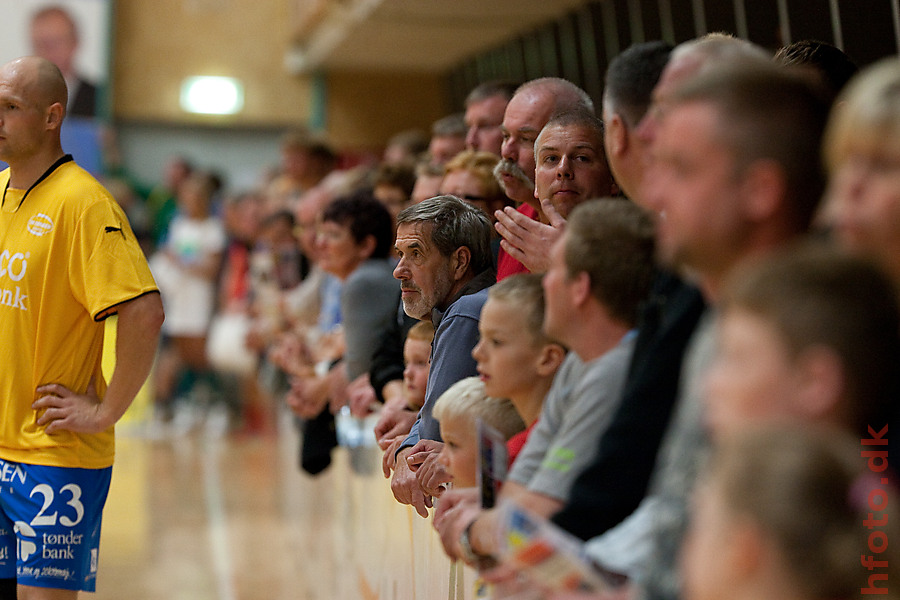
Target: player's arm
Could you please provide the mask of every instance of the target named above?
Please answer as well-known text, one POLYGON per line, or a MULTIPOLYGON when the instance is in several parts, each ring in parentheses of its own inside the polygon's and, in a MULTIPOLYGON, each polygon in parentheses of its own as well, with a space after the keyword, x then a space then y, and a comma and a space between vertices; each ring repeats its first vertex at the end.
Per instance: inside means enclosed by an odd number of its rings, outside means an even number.
POLYGON ((146 294, 117 306, 117 314, 116 363, 103 402, 109 421, 108 425, 113 424, 122 417, 147 378, 152 368, 164 315, 160 294, 154 292, 146 294))

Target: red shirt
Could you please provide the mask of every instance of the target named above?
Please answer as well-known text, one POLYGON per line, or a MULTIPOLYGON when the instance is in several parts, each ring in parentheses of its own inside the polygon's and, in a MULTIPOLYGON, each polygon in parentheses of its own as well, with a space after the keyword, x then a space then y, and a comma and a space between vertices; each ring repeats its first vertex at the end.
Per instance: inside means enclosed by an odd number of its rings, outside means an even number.
POLYGON ((514 461, 525 444, 529 436, 537 421, 536 422, 524 430, 512 436, 507 442, 508 464, 508 469, 511 469, 514 461))
MULTIPOLYGON (((519 261, 510 256, 501 246, 498 253, 497 270, 497 282, 511 275, 521 273, 529 273, 530 271, 519 261)), ((523 203, 516 209, 522 214, 534 220, 537 218, 537 211, 527 203, 523 203)))

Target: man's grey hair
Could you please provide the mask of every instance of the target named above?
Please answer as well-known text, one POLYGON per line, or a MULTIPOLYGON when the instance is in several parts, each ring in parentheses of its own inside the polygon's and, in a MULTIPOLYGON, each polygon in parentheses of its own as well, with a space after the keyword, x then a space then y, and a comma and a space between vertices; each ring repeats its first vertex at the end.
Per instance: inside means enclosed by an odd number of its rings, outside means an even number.
POLYGON ((439 195, 410 206, 402 210, 397 217, 397 224, 414 223, 432 223, 431 240, 442 256, 449 256, 459 248, 465 246, 470 250, 472 270, 477 274, 491 267, 493 263, 493 257, 490 245, 492 226, 486 214, 481 210, 453 195, 439 195))
POLYGON ((527 81, 516 90, 516 95, 522 92, 538 90, 552 94, 554 101, 554 107, 551 114, 580 110, 585 110, 595 114, 594 103, 589 95, 582 89, 570 81, 555 77, 545 77, 527 81))

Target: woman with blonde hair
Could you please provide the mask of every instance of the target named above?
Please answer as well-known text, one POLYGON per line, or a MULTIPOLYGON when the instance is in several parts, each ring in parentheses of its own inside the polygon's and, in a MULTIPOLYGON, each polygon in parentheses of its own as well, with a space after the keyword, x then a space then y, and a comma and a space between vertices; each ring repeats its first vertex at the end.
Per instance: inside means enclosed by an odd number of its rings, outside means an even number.
POLYGON ((900 287, 900 60, 893 56, 865 69, 850 82, 836 103, 825 134, 824 151, 830 178, 823 217, 826 224, 832 227, 838 242, 847 249, 873 259, 887 271, 896 286, 900 287))
POLYGON ((493 175, 493 170, 500 158, 489 152, 469 150, 465 150, 446 163, 444 167, 444 177, 440 186, 440 195, 454 195, 484 210, 491 220, 495 221, 494 212, 511 203, 501 188, 499 183, 493 175))

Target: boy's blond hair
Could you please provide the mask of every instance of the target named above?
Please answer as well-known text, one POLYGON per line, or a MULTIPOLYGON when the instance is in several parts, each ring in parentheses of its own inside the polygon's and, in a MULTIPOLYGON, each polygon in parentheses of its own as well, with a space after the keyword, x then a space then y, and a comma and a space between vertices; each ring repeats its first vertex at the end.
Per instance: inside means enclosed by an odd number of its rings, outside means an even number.
POLYGON ((515 312, 524 318, 524 322, 536 345, 555 343, 542 332, 545 308, 545 302, 541 275, 528 273, 522 273, 508 276, 488 289, 488 299, 513 304, 517 310, 515 312))
POLYGON ((434 338, 435 330, 433 325, 430 321, 419 321, 412 326, 407 334, 407 339, 432 343, 434 338))
POLYGON ((484 383, 477 377, 469 377, 456 382, 438 398, 433 409, 433 416, 439 421, 447 419, 462 418, 469 419, 474 425, 479 418, 486 424, 500 432, 507 439, 525 429, 525 424, 510 400, 489 397, 485 394, 484 383))

